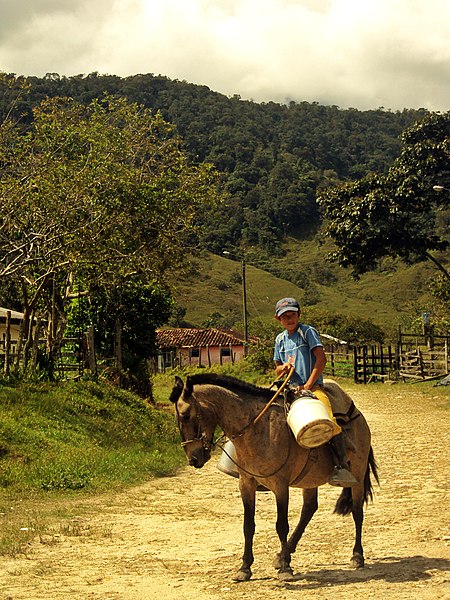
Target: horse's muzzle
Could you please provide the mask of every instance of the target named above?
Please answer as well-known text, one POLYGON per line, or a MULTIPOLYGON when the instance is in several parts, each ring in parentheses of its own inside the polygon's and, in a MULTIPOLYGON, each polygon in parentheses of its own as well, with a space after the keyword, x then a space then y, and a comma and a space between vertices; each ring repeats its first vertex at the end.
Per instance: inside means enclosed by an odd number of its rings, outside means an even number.
POLYGON ((206 462, 210 459, 212 453, 208 450, 205 450, 202 446, 202 448, 195 450, 189 457, 189 465, 198 468, 202 468, 206 462))

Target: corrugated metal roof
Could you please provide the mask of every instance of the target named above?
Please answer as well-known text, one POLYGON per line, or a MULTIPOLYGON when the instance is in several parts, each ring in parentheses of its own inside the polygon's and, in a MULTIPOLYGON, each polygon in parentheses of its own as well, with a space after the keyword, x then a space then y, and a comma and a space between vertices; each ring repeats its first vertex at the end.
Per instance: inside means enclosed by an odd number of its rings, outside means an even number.
POLYGON ((194 348, 212 346, 241 346, 244 342, 243 336, 239 333, 232 330, 224 330, 213 328, 204 329, 190 328, 177 328, 173 329, 156 330, 156 343, 159 348, 168 348, 172 347, 181 348, 194 348))

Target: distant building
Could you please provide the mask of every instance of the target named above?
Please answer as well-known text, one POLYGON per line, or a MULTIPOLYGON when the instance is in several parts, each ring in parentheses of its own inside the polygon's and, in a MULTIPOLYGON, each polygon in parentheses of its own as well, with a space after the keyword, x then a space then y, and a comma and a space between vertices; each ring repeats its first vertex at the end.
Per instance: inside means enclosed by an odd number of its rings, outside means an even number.
POLYGON ((19 336, 20 328, 23 317, 23 313, 8 309, 0 307, 0 347, 3 348, 5 347, 6 334, 7 320, 7 313, 10 312, 10 329, 11 343, 17 343, 19 336))
MULTIPOLYGON (((244 337, 234 330, 213 328, 204 329, 190 328, 176 328, 174 329, 164 329, 156 331, 156 342, 158 349, 158 361, 157 370, 161 372, 167 368, 183 366, 210 366, 214 364, 223 364, 227 362, 239 362, 244 356, 244 337)), ((257 341, 252 338, 250 342, 257 341)))

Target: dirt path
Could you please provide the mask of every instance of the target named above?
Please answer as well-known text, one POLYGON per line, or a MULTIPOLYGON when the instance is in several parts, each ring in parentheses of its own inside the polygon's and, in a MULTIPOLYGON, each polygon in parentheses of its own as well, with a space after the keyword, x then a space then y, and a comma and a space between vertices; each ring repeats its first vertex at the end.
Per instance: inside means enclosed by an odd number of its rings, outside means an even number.
MULTIPOLYGON (((79 517, 63 524, 57 535, 34 541, 27 555, 14 558, 0 557, 0 600, 148 600, 231 599, 235 600, 326 599, 340 600, 376 598, 385 600, 450 599, 450 520, 449 465, 450 413, 444 410, 443 401, 433 397, 433 388, 428 394, 389 387, 387 397, 382 386, 358 388, 352 397, 366 416, 373 433, 373 445, 380 469, 381 487, 366 511, 363 540, 366 558, 366 569, 355 571, 348 568, 353 542, 353 524, 351 518, 331 515, 339 491, 329 486, 321 488, 319 509, 292 560, 296 581, 280 583, 271 564, 278 547, 274 528, 275 516, 274 498, 271 494, 258 492, 254 574, 249 582, 234 584, 231 578, 239 566, 242 552, 242 510, 236 480, 216 470, 217 454, 203 470, 183 469, 177 477, 153 481, 127 493, 79 503, 79 517)), ((297 517, 301 503, 301 491, 293 490, 291 498, 292 521, 297 517)))

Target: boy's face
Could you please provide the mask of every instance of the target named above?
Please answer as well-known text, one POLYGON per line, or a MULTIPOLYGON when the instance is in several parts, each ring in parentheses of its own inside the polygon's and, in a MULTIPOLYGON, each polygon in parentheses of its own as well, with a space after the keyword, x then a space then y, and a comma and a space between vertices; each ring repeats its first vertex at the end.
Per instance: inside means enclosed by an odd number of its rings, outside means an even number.
POLYGON ((299 311, 286 311, 279 317, 277 317, 281 323, 283 327, 287 330, 289 334, 293 333, 297 330, 299 321, 299 311))

